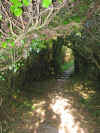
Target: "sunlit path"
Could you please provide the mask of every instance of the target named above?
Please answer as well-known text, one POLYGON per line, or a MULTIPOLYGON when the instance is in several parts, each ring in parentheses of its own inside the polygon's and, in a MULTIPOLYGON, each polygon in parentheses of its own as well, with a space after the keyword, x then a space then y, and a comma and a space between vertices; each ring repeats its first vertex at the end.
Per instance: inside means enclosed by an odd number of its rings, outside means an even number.
MULTIPOLYGON (((74 116, 72 114, 72 110, 73 110, 71 106, 71 104, 69 104, 69 100, 67 99, 62 98, 64 97, 56 97, 55 100, 53 98, 52 102, 51 107, 54 112, 55 113, 59 115, 61 120, 61 123, 59 127, 59 132, 57 133, 87 133, 86 129, 82 129, 80 126, 80 122, 75 123, 74 118, 74 116)), ((77 111, 76 113, 78 113, 77 111)))
MULTIPOLYGON (((14 124, 11 125, 9 133, 98 133, 100 132, 95 132, 95 126, 93 122, 93 120, 86 109, 84 108, 82 103, 80 101, 80 96, 83 95, 82 90, 80 94, 75 91, 75 89, 80 89, 82 88, 82 84, 79 85, 75 84, 75 85, 72 89, 71 86, 71 79, 69 80, 59 80, 52 82, 45 82, 45 84, 39 82, 39 87, 44 87, 44 85, 47 87, 49 87, 48 91, 42 93, 42 94, 37 91, 36 96, 33 91, 32 89, 31 93, 26 92, 28 93, 25 94, 24 92, 24 99, 17 99, 19 100, 25 104, 29 107, 28 108, 22 107, 24 108, 19 108, 16 110, 13 109, 14 116, 11 120, 14 124), (29 101, 26 98, 28 95, 29 101), (31 101, 31 106, 29 106, 29 104, 31 101)), ((92 93, 93 94, 95 92, 92 91, 84 94, 92 93)))

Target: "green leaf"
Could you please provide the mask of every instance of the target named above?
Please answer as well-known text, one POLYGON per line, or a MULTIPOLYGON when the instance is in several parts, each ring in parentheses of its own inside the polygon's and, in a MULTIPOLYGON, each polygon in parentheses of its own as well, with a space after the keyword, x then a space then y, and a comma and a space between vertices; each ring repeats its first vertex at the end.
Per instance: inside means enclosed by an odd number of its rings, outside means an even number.
POLYGON ((0 20, 2 20, 2 14, 0 14, 0 20))
POLYGON ((11 0, 9 1, 16 5, 19 1, 17 0, 11 0))
POLYGON ((30 2, 29 0, 23 0, 23 4, 26 6, 29 6, 30 2))
POLYGON ((15 6, 17 7, 15 8, 22 7, 22 3, 20 2, 18 2, 15 6))
POLYGON ((32 110, 36 109, 35 108, 34 104, 33 106, 32 104, 32 110))
POLYGON ((18 17, 22 15, 22 9, 20 8, 16 8, 14 11, 14 15, 18 17))
POLYGON ((7 46, 7 42, 3 42, 2 45, 3 48, 6 48, 7 46))
POLYGON ((10 43, 11 41, 8 37, 6 40, 7 43, 10 43))
POLYGON ((11 7, 10 5, 10 10, 13 14, 16 7, 13 5, 11 7))
POLYGON ((48 8, 52 3, 52 0, 44 0, 42 1, 42 5, 44 8, 48 8))
POLYGON ((59 3, 62 3, 62 0, 58 0, 59 3))
POLYGON ((12 43, 11 41, 11 46, 14 47, 15 45, 14 40, 12 43))

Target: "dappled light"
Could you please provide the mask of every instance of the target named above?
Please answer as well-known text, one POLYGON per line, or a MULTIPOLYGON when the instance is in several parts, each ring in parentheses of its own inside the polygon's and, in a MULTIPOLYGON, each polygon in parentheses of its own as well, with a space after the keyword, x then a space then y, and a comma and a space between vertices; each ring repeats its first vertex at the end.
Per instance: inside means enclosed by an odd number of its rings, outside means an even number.
POLYGON ((10 118, 8 126, 6 130, 9 130, 10 132, 19 133, 94 133, 95 129, 94 127, 96 127, 94 123, 95 119, 98 117, 94 116, 91 121, 91 115, 89 115, 89 111, 95 112, 93 111, 96 111, 92 109, 97 108, 97 113, 95 114, 98 115, 99 114, 98 109, 99 107, 96 103, 97 107, 91 98, 95 95, 96 95, 96 91, 93 91, 90 87, 86 86, 80 82, 76 82, 71 80, 58 81, 54 80, 52 81, 40 82, 36 82, 36 84, 33 84, 33 89, 31 85, 31 87, 28 92, 23 91, 16 94, 15 91, 12 97, 11 101, 8 102, 13 104, 10 105, 11 110, 8 110, 13 113, 10 113, 10 118), (45 93, 45 91, 47 87, 47 91, 45 93), (92 101, 92 105, 91 107, 91 103, 92 101), (13 121, 13 124, 9 124, 12 123, 13 121), (35 87, 35 92, 34 90, 35 87))
POLYGON ((81 122, 80 117, 78 121, 75 121, 76 118, 75 113, 77 116, 78 110, 76 109, 74 109, 72 102, 74 101, 70 102, 70 99, 65 98, 60 96, 56 96, 51 99, 48 99, 48 101, 45 99, 40 101, 36 101, 38 102, 32 105, 32 107, 35 107, 31 111, 23 113, 22 119, 23 123, 21 121, 20 126, 22 128, 18 128, 22 131, 32 131, 38 133, 50 133, 48 132, 52 131, 52 133, 88 133, 87 130, 87 129, 81 127, 81 122))
POLYGON ((88 99, 90 96, 95 94, 96 92, 96 91, 89 88, 86 86, 85 88, 84 85, 81 83, 76 83, 74 86, 74 90, 78 92, 84 99, 88 99))
POLYGON ((63 97, 58 97, 54 99, 56 100, 54 101, 56 102, 52 101, 53 103, 50 105, 52 109, 54 112, 55 113, 59 115, 61 120, 60 126, 59 127, 59 131, 57 132, 62 133, 86 133, 86 129, 82 129, 80 126, 80 121, 76 123, 74 119, 75 119, 73 115, 72 114, 72 105, 70 104, 68 99, 64 99, 63 97))
MULTIPOLYGON (((32 101, 31 107, 33 108, 31 110, 24 113, 23 114, 22 120, 20 124, 21 129, 19 130, 25 131, 23 132, 30 131, 36 133, 50 133, 48 132, 57 133, 89 133, 88 128, 92 127, 89 124, 88 126, 88 122, 86 119, 86 116, 82 110, 83 107, 78 103, 79 101, 77 100, 78 96, 80 100, 80 92, 79 95, 77 90, 77 95, 76 94, 73 89, 76 91, 76 88, 79 88, 78 89, 82 87, 82 85, 79 86, 78 84, 74 86, 74 88, 72 89, 70 88, 69 83, 68 81, 62 84, 59 82, 52 86, 51 90, 48 94, 44 95, 42 99, 40 100, 34 97, 31 101, 32 101), (66 84, 67 82, 68 88, 63 90, 64 87, 63 84, 67 85, 66 84), (56 92, 55 90, 55 88, 57 88, 56 92), (54 89, 52 89, 53 87, 54 89), (58 90, 60 91, 57 91, 58 90), (23 123, 25 124, 22 124, 23 123)), ((89 120, 90 118, 87 117, 89 120)), ((86 114, 86 111, 85 112, 86 114)))
POLYGON ((100 133, 100 1, 86 0, 16 0, 0 0, 0 133, 100 133))

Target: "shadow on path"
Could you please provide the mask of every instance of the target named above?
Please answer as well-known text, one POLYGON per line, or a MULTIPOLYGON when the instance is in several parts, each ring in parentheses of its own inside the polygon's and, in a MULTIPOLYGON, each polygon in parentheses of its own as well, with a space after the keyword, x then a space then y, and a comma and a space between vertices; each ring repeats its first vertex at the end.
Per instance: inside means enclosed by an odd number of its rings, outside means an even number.
POLYGON ((72 82, 71 80, 63 81, 57 81, 53 80, 55 81, 49 81, 39 82, 33 83, 30 88, 29 86, 27 91, 21 92, 20 96, 16 97, 14 106, 11 106, 11 116, 9 122, 9 129, 8 133, 99 133, 100 130, 96 127, 94 120, 89 113, 87 109, 80 101, 81 101, 82 97, 81 93, 78 93, 82 91, 77 91, 78 89, 81 90, 81 84, 80 86, 75 84, 73 87, 72 82))

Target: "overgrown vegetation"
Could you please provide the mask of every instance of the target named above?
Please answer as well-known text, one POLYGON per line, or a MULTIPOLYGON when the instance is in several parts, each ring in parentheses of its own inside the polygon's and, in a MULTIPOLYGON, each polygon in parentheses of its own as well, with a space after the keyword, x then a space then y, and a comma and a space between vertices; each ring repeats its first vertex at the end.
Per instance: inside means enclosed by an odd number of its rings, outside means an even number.
MULTIPOLYGON (((73 89, 78 92, 81 96, 79 100, 91 114, 91 117, 95 118, 94 120, 98 123, 100 122, 99 117, 100 117, 99 104, 100 99, 98 95, 99 95, 100 87, 99 83, 100 77, 100 28, 100 2, 91 0, 68 0, 70 1, 64 0, 53 1, 49 0, 36 1, 32 0, 0 0, 0 108, 1 106, 0 115, 0 126, 4 129, 2 126, 2 122, 4 127, 7 125, 4 121, 9 122, 9 118, 12 111, 12 115, 16 115, 16 111, 17 109, 20 113, 20 109, 28 110, 34 109, 32 102, 32 98, 30 101, 25 95, 30 95, 30 92, 35 93, 39 99, 43 93, 49 92, 48 87, 49 81, 52 89, 52 81, 55 85, 56 82, 54 78, 57 74, 61 73, 74 65, 75 69, 75 75, 78 75, 78 78, 74 77, 72 78, 69 86, 73 85, 73 89), (90 91, 95 93, 91 93, 87 99, 82 94, 85 90, 85 95, 90 91), (68 57, 66 49, 72 50, 72 51, 70 60, 68 57), (44 83, 43 88, 42 88, 41 84, 44 83), (67 61, 65 60, 65 56, 67 57, 67 61), (37 84, 40 85, 38 88, 37 84)), ((68 89, 66 85, 65 88, 68 89)), ((18 115, 21 116, 22 114, 18 115)), ((7 130, 4 131, 7 132, 7 130)))

